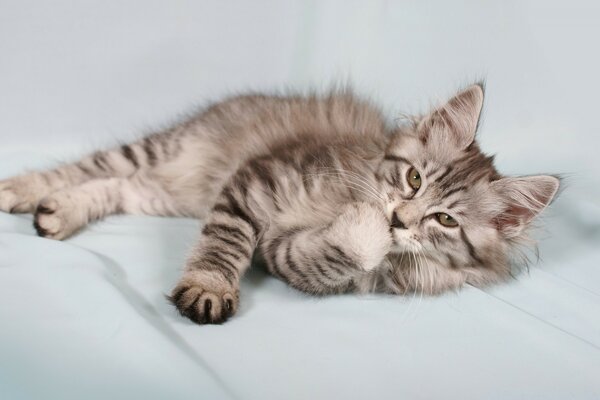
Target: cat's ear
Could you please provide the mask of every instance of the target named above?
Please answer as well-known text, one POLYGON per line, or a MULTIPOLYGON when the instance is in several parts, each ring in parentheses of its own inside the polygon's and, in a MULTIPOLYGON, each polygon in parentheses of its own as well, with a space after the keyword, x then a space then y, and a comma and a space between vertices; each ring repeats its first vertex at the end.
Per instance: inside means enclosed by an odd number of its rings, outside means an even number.
POLYGON ((491 183, 492 188, 500 199, 502 206, 502 211, 497 215, 495 219, 498 230, 506 237, 510 238, 518 236, 529 224, 535 217, 547 207, 555 196, 559 188, 560 181, 557 177, 546 175, 539 175, 537 176, 515 177, 509 177, 500 179, 491 183))
POLYGON ((444 105, 435 109, 427 115, 419 122, 417 130, 421 140, 426 144, 430 139, 444 143, 452 143, 462 150, 468 147, 474 140, 483 104, 484 96, 484 91, 483 84, 474 84, 459 93, 453 97, 444 105))

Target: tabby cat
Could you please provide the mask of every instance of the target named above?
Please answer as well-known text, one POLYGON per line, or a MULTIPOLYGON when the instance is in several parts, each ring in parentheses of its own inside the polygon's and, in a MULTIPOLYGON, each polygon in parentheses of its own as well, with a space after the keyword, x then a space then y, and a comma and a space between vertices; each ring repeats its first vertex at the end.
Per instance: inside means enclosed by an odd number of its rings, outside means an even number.
POLYGON ((443 105, 400 126, 390 126, 378 108, 345 90, 337 90, 325 95, 272 96, 256 94, 235 97, 213 105, 166 130, 108 151, 99 151, 76 162, 47 171, 32 172, 0 182, 0 210, 35 213, 34 226, 40 236, 60 240, 70 236, 90 222, 117 213, 203 218, 205 222, 197 245, 190 254, 183 275, 169 297, 181 314, 198 323, 222 323, 238 309, 240 278, 249 267, 253 256, 260 257, 272 274, 297 289, 317 295, 351 292, 422 293, 435 294, 467 284, 479 286, 504 280, 511 275, 511 260, 517 245, 528 241, 527 230, 534 218, 551 202, 559 186, 559 179, 549 175, 506 177, 496 172, 492 157, 485 156, 474 141, 484 97, 483 84, 474 84, 456 95, 443 105))

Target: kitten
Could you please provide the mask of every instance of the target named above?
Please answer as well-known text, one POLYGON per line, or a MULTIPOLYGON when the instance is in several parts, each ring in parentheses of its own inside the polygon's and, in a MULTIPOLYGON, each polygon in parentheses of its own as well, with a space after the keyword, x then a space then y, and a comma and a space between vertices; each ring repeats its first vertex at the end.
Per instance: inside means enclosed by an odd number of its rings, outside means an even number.
POLYGON ((494 168, 492 158, 482 153, 474 140, 485 94, 479 83, 469 87, 429 114, 414 118, 409 126, 389 127, 378 108, 355 97, 350 91, 337 91, 325 96, 285 96, 245 95, 220 102, 169 129, 108 151, 99 151, 77 162, 46 171, 30 173, 0 182, 0 210, 35 213, 34 224, 39 236, 64 240, 90 222, 108 215, 121 213, 202 218, 206 220, 197 245, 188 258, 184 273, 170 298, 181 314, 198 323, 222 323, 237 311, 240 278, 250 265, 254 254, 263 258, 270 273, 302 291, 319 295, 347 292, 383 292, 401 294, 417 291, 433 295, 469 283, 477 286, 502 281, 511 275, 510 259, 516 245, 527 240, 526 232, 533 219, 553 200, 560 183, 554 176, 503 177, 494 168))

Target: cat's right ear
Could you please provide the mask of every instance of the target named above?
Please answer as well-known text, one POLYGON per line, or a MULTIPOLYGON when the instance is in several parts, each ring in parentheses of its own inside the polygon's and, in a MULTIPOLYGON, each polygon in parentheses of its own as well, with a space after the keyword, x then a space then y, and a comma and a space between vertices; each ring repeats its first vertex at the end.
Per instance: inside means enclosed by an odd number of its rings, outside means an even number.
POLYGON ((483 84, 474 84, 457 94, 442 106, 435 109, 423 118, 417 125, 417 132, 420 138, 423 143, 436 141, 439 145, 453 144, 461 150, 465 149, 474 141, 475 135, 479 121, 484 99, 484 91, 483 84))
POLYGON ((495 219, 498 231, 508 238, 513 238, 519 235, 531 222, 536 217, 548 206, 555 196, 560 186, 560 181, 558 177, 547 175, 537 175, 539 176, 509 177, 500 179, 491 183, 492 188, 500 199, 502 206, 502 211, 497 215, 495 219))

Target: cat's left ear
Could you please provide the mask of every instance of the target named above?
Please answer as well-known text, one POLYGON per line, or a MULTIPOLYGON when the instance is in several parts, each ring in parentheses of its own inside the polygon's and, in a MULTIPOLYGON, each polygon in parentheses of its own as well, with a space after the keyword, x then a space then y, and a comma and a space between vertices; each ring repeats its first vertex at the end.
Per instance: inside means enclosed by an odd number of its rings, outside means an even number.
POLYGON ((474 84, 459 93, 450 99, 447 103, 442 106, 437 108, 427 115, 419 122, 417 130, 420 138, 426 144, 430 139, 444 143, 452 143, 462 150, 466 148, 474 141, 475 135, 479 121, 484 99, 484 89, 483 84, 474 84))
POLYGON ((515 177, 502 178, 491 183, 491 187, 499 198, 502 205, 502 211, 496 216, 495 220, 498 231, 508 238, 512 238, 517 236, 529 225, 531 221, 543 211, 550 203, 555 196, 560 186, 560 180, 556 177, 548 175, 539 175, 537 176, 515 177))

